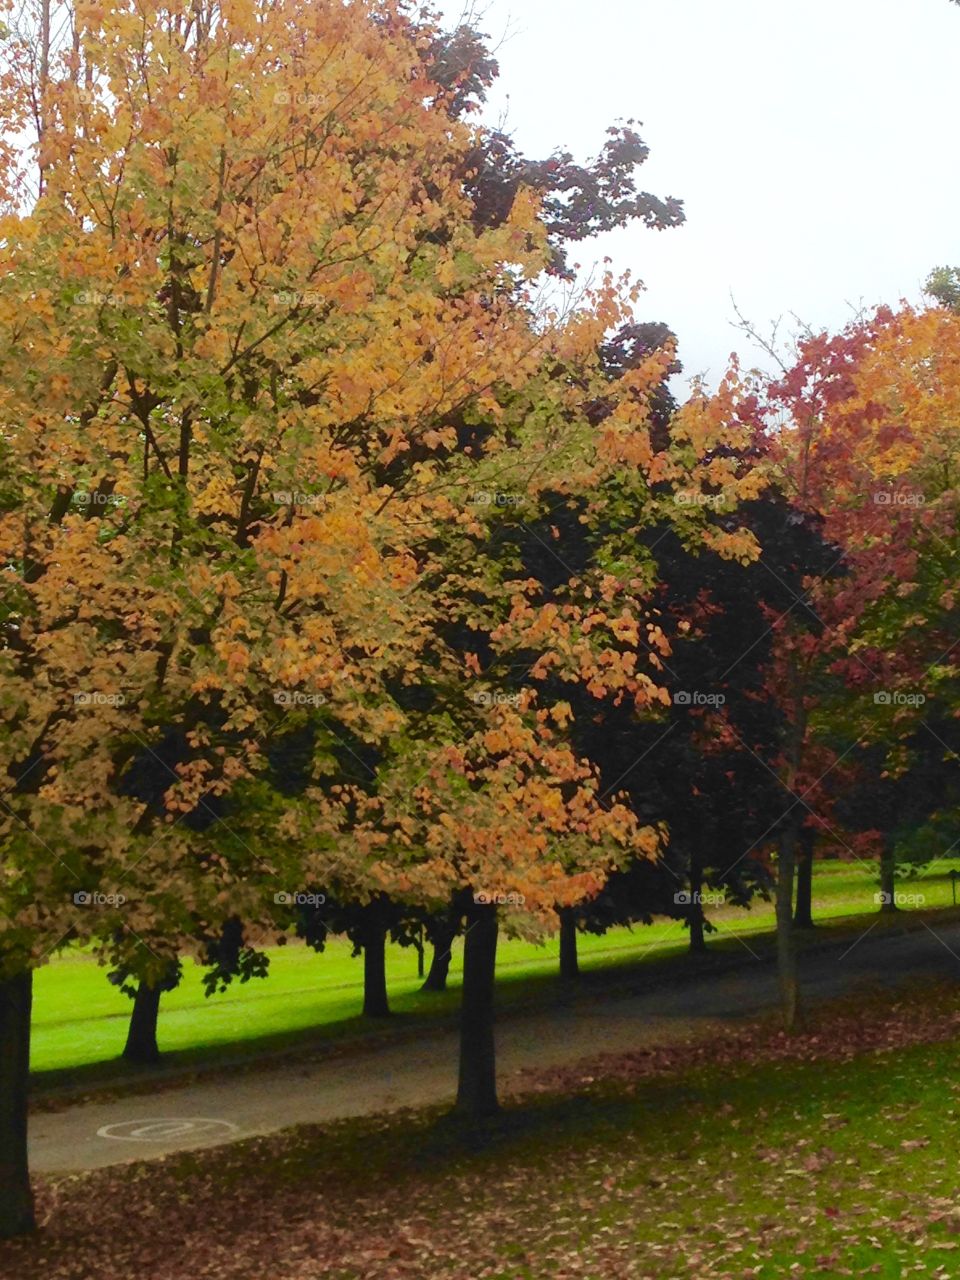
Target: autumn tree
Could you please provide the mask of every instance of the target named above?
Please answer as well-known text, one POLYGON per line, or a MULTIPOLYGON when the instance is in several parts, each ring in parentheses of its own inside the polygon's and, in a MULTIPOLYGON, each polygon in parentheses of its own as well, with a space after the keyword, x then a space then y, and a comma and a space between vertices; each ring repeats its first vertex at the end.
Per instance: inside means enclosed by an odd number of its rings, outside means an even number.
POLYGON ((316 796, 317 806, 345 806, 340 842, 351 850, 351 863, 365 859, 391 897, 444 907, 454 893, 470 890, 464 901, 466 927, 459 1108, 477 1117, 497 1109, 492 1007, 497 936, 502 916, 509 930, 532 936, 552 926, 556 906, 599 888, 622 847, 642 837, 629 810, 618 804, 598 805, 595 774, 563 745, 545 712, 530 720, 517 708, 491 708, 468 739, 458 732, 446 743, 439 719, 435 727, 440 746, 425 741, 398 743, 394 760, 384 763, 376 796, 316 796))
MULTIPOLYGON (((784 617, 771 619, 775 642, 770 688, 785 717, 780 768, 789 804, 780 828, 778 920, 784 1005, 788 1023, 795 1017, 798 989, 789 892, 801 833, 813 824, 844 845, 844 814, 830 812, 826 776, 858 764, 857 789, 865 795, 863 769, 872 770, 878 782, 900 776, 906 763, 905 740, 922 718, 923 684, 952 682, 953 577, 955 440, 949 424, 954 384, 956 317, 937 308, 924 312, 882 310, 835 335, 810 334, 800 342, 795 360, 771 386, 766 404, 774 422, 784 491, 800 511, 816 516, 837 552, 831 571, 810 575, 796 606, 784 617), (813 627, 796 626, 805 613, 816 619, 813 627)), ((883 900, 893 902, 894 830, 874 830, 880 850, 883 900)), ((882 829, 889 804, 874 806, 874 819, 882 829)), ((849 811, 845 818, 865 836, 862 818, 849 811)), ((863 851, 846 842, 852 857, 863 851)))
POLYGON ((879 523, 889 528, 891 580, 887 589, 870 600, 863 611, 854 652, 841 668, 849 686, 861 696, 855 707, 866 724, 850 757, 859 774, 854 784, 861 800, 872 797, 870 818, 861 811, 856 827, 874 831, 881 849, 882 909, 896 909, 895 877, 899 848, 912 845, 911 833, 950 809, 957 780, 956 759, 957 505, 957 473, 960 444, 955 426, 959 329, 957 314, 937 308, 918 311, 908 308, 888 318, 857 368, 854 394, 835 411, 840 431, 856 425, 868 413, 878 442, 869 458, 871 494, 879 523))
MULTIPOLYGON (((2 1229, 8 1235, 30 1225, 23 1141, 30 970, 66 941, 85 937, 125 964, 147 937, 159 972, 198 936, 198 921, 215 937, 225 920, 274 923, 272 894, 303 869, 285 862, 257 790, 269 743, 301 705, 327 707, 326 742, 346 723, 358 737, 379 740, 402 728, 405 716, 384 685, 415 670, 433 620, 417 546, 426 528, 450 518, 451 498, 437 491, 433 455, 461 448, 453 418, 464 406, 496 416, 492 385, 519 386, 539 369, 546 325, 534 326, 513 272, 533 278, 549 252, 536 198, 521 191, 495 229, 477 229, 462 175, 475 135, 434 106, 421 33, 391 6, 288 3, 266 11, 229 3, 181 10, 77 7, 70 41, 52 55, 41 95, 42 134, 32 151, 2 151, 2 556, 9 583, 4 606, 4 768, 11 782, 5 821, 2 905, 5 1160, 2 1229), (152 754, 162 793, 158 804, 130 781, 145 751, 152 754), (80 913, 73 892, 109 900, 80 913), (184 821, 199 808, 213 816, 205 831, 184 821)), ((26 54, 16 37, 3 46, 10 70, 0 86, 12 135, 30 130, 37 87, 18 74, 26 54)), ((495 428, 486 448, 511 443, 495 428)))
MULTIPOLYGON (((571 739, 579 753, 595 763, 607 788, 628 793, 635 813, 670 828, 669 846, 661 860, 666 880, 616 872, 598 897, 560 914, 561 970, 566 978, 576 975, 576 927, 596 930, 665 910, 702 928, 702 916, 688 909, 688 877, 711 867, 734 901, 746 901, 763 878, 749 852, 776 814, 770 797, 765 820, 762 796, 778 789, 759 752, 768 752, 756 708, 756 666, 767 630, 762 602, 788 609, 804 527, 784 503, 754 497, 768 485, 756 463, 762 452, 753 429, 718 431, 719 407, 697 397, 679 413, 662 377, 676 366, 667 327, 629 324, 600 347, 599 383, 585 410, 600 439, 633 373, 644 371, 644 445, 651 452, 612 474, 589 497, 556 489, 538 511, 522 491, 501 494, 500 510, 490 516, 502 559, 514 558, 544 606, 561 610, 582 591, 603 603, 594 575, 604 571, 611 600, 621 600, 628 616, 646 616, 646 629, 613 626, 618 641, 633 652, 634 669, 657 681, 656 696, 626 697, 625 685, 576 680, 566 669, 543 665, 534 647, 511 650, 512 667, 498 662, 494 646, 476 625, 472 637, 483 670, 500 673, 502 696, 516 685, 533 683, 548 699, 564 699, 571 708, 571 739), (722 750, 705 751, 705 742, 716 740, 714 721, 704 725, 701 700, 715 706, 729 701, 722 750), (750 796, 739 832, 731 821, 738 792, 750 796), (710 806, 715 838, 704 835, 710 806), (769 562, 759 564, 757 535, 769 562), (732 787, 727 780, 732 768, 741 776, 732 787), (649 381, 659 359, 659 382, 649 381)), ((725 389, 731 418, 739 395, 732 380, 725 389)))

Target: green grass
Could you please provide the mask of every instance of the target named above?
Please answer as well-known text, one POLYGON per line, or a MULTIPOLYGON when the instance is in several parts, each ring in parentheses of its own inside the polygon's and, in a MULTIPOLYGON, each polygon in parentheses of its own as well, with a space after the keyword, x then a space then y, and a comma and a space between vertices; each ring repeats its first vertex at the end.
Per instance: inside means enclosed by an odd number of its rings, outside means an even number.
MULTIPOLYGON (((231 987, 226 993, 205 997, 199 968, 188 962, 181 987, 163 997, 160 1024, 161 1048, 183 1066, 237 1053, 286 1048, 309 1039, 337 1038, 369 1033, 377 1026, 358 1016, 362 1001, 362 967, 345 941, 334 940, 320 956, 298 944, 271 950, 269 979, 231 987)), ((34 1073, 55 1082, 65 1072, 80 1072, 82 1078, 113 1074, 125 1037, 131 1002, 107 982, 105 974, 86 953, 71 950, 37 972, 32 1057, 34 1073)), ((676 921, 657 921, 652 926, 615 930, 602 937, 580 935, 581 968, 586 972, 629 972, 639 964, 672 957, 686 950, 686 933, 676 921)), ((429 997, 420 994, 415 951, 392 946, 388 952, 388 981, 393 1009, 399 1016, 391 1027, 454 1013, 460 980, 461 948, 455 945, 448 993, 429 997)), ((876 880, 869 868, 856 864, 819 862, 814 885, 814 915, 823 922, 876 912, 876 880)), ((556 938, 541 946, 519 940, 502 940, 498 964, 502 1003, 532 998, 554 979, 558 963, 556 938)), ((773 926, 773 904, 761 902, 748 911, 725 906, 707 911, 717 928, 709 946, 723 950, 739 950, 739 939, 769 932, 773 926)), ((902 883, 904 891, 924 894, 926 909, 951 905, 952 895, 947 864, 931 864, 918 879, 902 883)))
MULTIPOLYGON (((863 1057, 844 1064, 781 1064, 732 1073, 729 1066, 711 1069, 689 1079, 644 1089, 636 1102, 611 1102, 596 1115, 568 1109, 566 1122, 558 1118, 565 1146, 594 1147, 588 1156, 600 1166, 589 1181, 578 1168, 557 1189, 561 1203, 573 1204, 600 1180, 616 1187, 604 1206, 591 1210, 590 1236, 621 1238, 669 1275, 708 1274, 696 1256, 728 1264, 730 1275, 752 1274, 769 1278, 812 1273, 901 1276, 909 1263, 923 1276, 952 1261, 960 1239, 956 1153, 960 1132, 960 1046, 955 1042, 863 1057)), ((526 1145, 527 1178, 546 1177, 557 1151, 537 1137, 526 1145)), ((534 1271, 495 1273, 528 1276, 534 1271)))
MULTIPOLYGON (((846 1063, 792 1062, 743 1067, 726 1063, 668 1081, 641 1084, 633 1097, 602 1088, 591 1099, 559 1099, 511 1119, 483 1163, 471 1169, 479 1191, 470 1211, 480 1221, 496 1212, 496 1187, 509 1186, 512 1237, 491 1248, 482 1238, 456 1241, 457 1251, 483 1251, 473 1259, 478 1272, 499 1280, 531 1280, 554 1272, 573 1255, 590 1280, 622 1276, 755 1276, 778 1280, 786 1275, 908 1275, 956 1277, 960 1244, 959 1178, 956 1159, 960 1133, 960 1044, 954 1041, 862 1056, 846 1063), (627 1258, 637 1270, 623 1270, 627 1258)), ((425 1216, 471 1230, 440 1183, 419 1206, 425 1216)), ((450 1169, 444 1180, 456 1182, 457 1169, 450 1169)))

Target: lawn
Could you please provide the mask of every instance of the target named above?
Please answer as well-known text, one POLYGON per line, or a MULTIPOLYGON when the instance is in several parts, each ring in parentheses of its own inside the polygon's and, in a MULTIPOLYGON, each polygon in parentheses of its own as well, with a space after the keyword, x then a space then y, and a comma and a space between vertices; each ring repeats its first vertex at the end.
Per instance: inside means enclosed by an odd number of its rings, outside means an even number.
MULTIPOLYGON (((287 1047, 306 1037, 337 1037, 370 1032, 372 1025, 358 1015, 362 1000, 362 966, 344 940, 333 940, 321 956, 297 944, 270 950, 270 976, 207 998, 201 986, 201 969, 189 963, 180 989, 163 997, 160 1025, 161 1048, 186 1063, 228 1053, 287 1047)), ((69 951, 37 972, 32 1055, 33 1070, 40 1076, 113 1063, 123 1048, 131 1002, 106 981, 105 972, 84 952, 69 951)), ((614 930, 604 936, 580 935, 581 966, 585 971, 625 969, 645 961, 666 958, 686 950, 686 932, 676 921, 660 920, 647 927, 614 930)), ((814 887, 814 916, 824 922, 875 912, 876 879, 870 867, 848 863, 819 862, 814 887)), ((461 955, 459 942, 454 949, 448 993, 429 997, 420 994, 415 951, 389 947, 388 976, 392 1005, 401 1022, 452 1014, 457 1006, 461 955)), ((501 940, 498 967, 503 1002, 533 997, 557 972, 557 939, 540 946, 520 940, 501 940)), ((737 949, 753 935, 769 932, 774 924, 772 903, 761 902, 748 911, 726 906, 708 911, 717 928, 710 946, 737 949)), ((902 882, 903 891, 924 896, 924 909, 951 905, 950 863, 934 864, 915 879, 902 882)))
POLYGON ((145 1166, 118 1168, 41 1186, 40 1205, 49 1220, 41 1240, 6 1247, 12 1273, 25 1280, 56 1275, 113 1278, 135 1270, 156 1280, 242 1280, 261 1272, 288 1280, 378 1280, 430 1276, 432 1280, 606 1280, 807 1276, 956 1277, 960 1234, 960 1040, 960 992, 953 985, 837 1003, 799 1040, 788 1040, 759 1025, 717 1042, 685 1063, 686 1047, 647 1071, 641 1054, 608 1061, 606 1074, 543 1083, 547 1091, 514 1104, 486 1130, 460 1129, 435 1111, 298 1130, 145 1166), (143 1222, 176 1223, 176 1231, 143 1232, 143 1222))

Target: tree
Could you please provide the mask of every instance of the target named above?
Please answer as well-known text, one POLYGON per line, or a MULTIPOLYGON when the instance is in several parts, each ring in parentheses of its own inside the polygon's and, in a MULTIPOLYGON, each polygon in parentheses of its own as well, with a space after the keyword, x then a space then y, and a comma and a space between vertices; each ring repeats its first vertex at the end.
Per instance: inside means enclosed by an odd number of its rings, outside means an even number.
MULTIPOLYGON (((627 607, 649 617, 647 641, 641 629, 631 643, 664 688, 658 701, 630 700, 616 684, 603 696, 596 688, 539 666, 535 649, 513 653, 549 699, 565 698, 572 708, 571 735, 577 751, 596 764, 607 787, 624 789, 636 813, 669 829, 669 849, 663 859, 669 894, 648 877, 614 876, 598 898, 561 916, 562 964, 568 977, 575 972, 575 927, 599 929, 662 911, 688 920, 694 947, 703 935, 702 889, 705 875, 734 901, 743 902, 766 883, 766 874, 752 853, 780 814, 780 788, 768 764, 778 732, 775 713, 761 702, 761 660, 769 646, 769 612, 787 612, 801 588, 803 565, 822 563, 819 532, 767 487, 763 435, 748 426, 753 405, 732 377, 715 403, 696 399, 679 415, 662 376, 676 368, 667 326, 626 324, 600 348, 602 382, 586 411, 598 434, 616 411, 618 396, 609 392, 628 375, 660 359, 660 381, 646 389, 648 443, 654 457, 606 481, 606 506, 556 491, 546 513, 502 511, 497 523, 504 556, 518 554, 524 575, 537 581, 542 598, 563 607, 582 578, 599 599, 603 593, 586 575, 604 567, 627 607), (645 599, 623 590, 642 582, 649 591, 645 599), (625 895, 619 908, 608 901, 613 886, 625 895), (635 895, 641 882, 653 896, 646 902, 635 895)), ((480 646, 480 663, 487 670, 493 661, 489 646, 480 646)), ((632 639, 625 627, 617 640, 632 639)))
POLYGON ((121 987, 132 998, 133 1004, 126 1042, 122 1054, 124 1059, 136 1065, 152 1065, 160 1061, 160 1052, 158 1042, 158 1021, 161 997, 164 992, 174 990, 181 980, 181 968, 179 964, 164 978, 155 981, 148 978, 140 979, 133 988, 126 986, 121 987))
POLYGON ((386 946, 388 939, 404 947, 416 946, 424 918, 401 902, 393 901, 385 892, 373 890, 365 900, 333 882, 324 891, 303 895, 316 901, 297 908, 295 931, 317 952, 323 951, 330 934, 346 936, 352 942, 354 956, 362 956, 364 969, 363 1015, 374 1018, 388 1017, 390 1013, 386 974, 386 946))
MULTIPOLYGON (((15 787, 5 827, 0 950, 11 1046, 25 1043, 28 972, 61 944, 89 940, 114 967, 157 987, 174 963, 232 927, 249 954, 260 932, 287 928, 278 893, 336 882, 359 907, 381 899, 436 909, 498 874, 533 902, 523 928, 598 887, 636 825, 624 806, 599 804, 592 770, 562 743, 563 702, 480 731, 470 691, 477 670, 436 636, 459 586, 463 547, 490 534, 469 496, 520 475, 532 501, 578 466, 580 491, 644 452, 645 391, 662 380, 662 355, 622 377, 603 436, 590 433, 594 358, 605 333, 626 317, 627 300, 608 280, 565 316, 536 306, 530 282, 546 268, 562 269, 558 243, 638 214, 653 226, 680 221, 679 206, 635 194, 633 172, 646 150, 633 131, 615 132, 592 167, 561 157, 536 167, 515 155, 506 193, 480 171, 480 135, 458 119, 459 72, 442 85, 437 39, 393 3, 285 3, 270 8, 199 3, 186 14, 124 4, 76 10, 69 44, 50 51, 38 84, 22 37, 4 42, 0 100, 13 137, 38 124, 35 149, 0 149, 0 393, 4 471, 0 556, 13 585, 3 613, 3 766, 15 787), (346 739, 378 754, 384 776, 360 787, 335 752, 346 739), (270 754, 302 743, 310 786, 279 786, 270 754), (419 760, 430 765, 437 795, 398 799, 390 789, 419 760), (405 803, 433 861, 409 877, 405 803), (476 863, 447 849, 452 830, 470 843, 476 819, 485 857, 476 863), (437 689, 441 705, 410 706, 409 695, 437 689), (564 852, 541 866, 547 832, 564 852), (53 868, 36 844, 59 851, 53 868)), ((505 644, 531 642, 550 620, 488 556, 479 607, 505 644)), ((595 608, 577 606, 596 636, 563 656, 584 680, 626 679, 635 697, 655 697, 653 681, 634 681, 626 647, 609 665, 595 608)), ((24 1075, 12 1070, 4 1206, 22 1203, 27 1174, 17 1136, 25 1109, 24 1075)), ((486 989, 490 951, 472 949, 470 992, 486 989)), ((24 1225, 15 1208, 0 1223, 5 1234, 24 1225)))
MULTIPOLYGON (((517 277, 536 274, 547 255, 536 199, 521 192, 496 227, 477 231, 461 177, 474 135, 434 106, 416 30, 391 6, 289 3, 268 10, 196 5, 188 15, 123 6, 76 11, 75 44, 52 55, 41 106, 41 196, 26 207, 26 174, 38 152, 1 151, 0 307, 3 480, 0 555, 11 584, 3 603, 3 768, 13 785, 5 822, 0 949, 3 977, 8 1150, 0 1231, 22 1229, 26 1176, 20 1144, 30 968, 71 939, 88 939, 133 972, 140 937, 155 946, 157 972, 231 919, 273 928, 275 892, 304 874, 298 851, 277 848, 277 812, 269 807, 268 745, 300 725, 300 706, 327 708, 317 754, 327 752, 345 724, 357 738, 378 742, 404 725, 387 680, 412 682, 435 615, 423 549, 430 530, 455 518, 449 493, 437 490, 438 460, 464 449, 452 421, 468 407, 495 423, 483 448, 510 447, 490 386, 519 386, 537 372, 552 326, 534 319, 517 277), (148 754, 159 785, 151 798, 135 780, 148 754), (209 819, 201 830, 185 821, 200 809, 209 819)), ((28 127, 36 106, 30 84, 13 74, 0 82, 5 116, 14 136, 28 127)), ((18 38, 4 42, 4 57, 19 62, 18 38)), ((454 486, 468 485, 476 450, 454 486)))
POLYGON ((881 856, 881 910, 896 910, 896 869, 901 848, 911 860, 915 855, 914 831, 939 823, 938 814, 950 810, 956 790, 955 665, 957 512, 956 479, 960 444, 955 425, 957 395, 955 371, 960 333, 956 314, 936 308, 918 312, 908 308, 888 318, 856 372, 856 398, 842 407, 844 419, 858 420, 858 404, 868 402, 880 445, 871 458, 873 498, 897 548, 890 558, 897 580, 869 602, 862 615, 856 653, 843 667, 848 682, 860 693, 858 746, 850 757, 852 777, 848 793, 838 800, 854 828, 874 835, 881 856), (861 674, 866 668, 874 676, 868 684, 861 674))
POLYGON ((960 312, 960 270, 954 267, 938 267, 933 270, 927 279, 924 288, 924 293, 943 306, 955 312, 960 312))
POLYGON ((0 1239, 31 1232, 35 1226, 33 1197, 27 1170, 27 1111, 25 1100, 29 1085, 29 1034, 32 998, 32 972, 25 968, 0 981, 0 1134, 0 1188, 3 1197, 0 1209, 0 1239))
POLYGON ((501 913, 509 930, 529 934, 552 928, 557 906, 576 901, 600 886, 621 849, 639 840, 651 847, 652 833, 640 833, 630 812, 617 802, 603 807, 597 801, 597 776, 561 743, 545 712, 532 722, 510 707, 492 709, 488 723, 465 742, 434 748, 427 743, 409 744, 397 754, 393 768, 384 768, 379 793, 355 813, 342 838, 381 852, 373 871, 390 887, 390 895, 429 905, 467 891, 460 1077, 457 1105, 464 1113, 482 1117, 497 1108, 492 1014, 497 934, 501 913))
MULTIPOLYGON (((784 713, 783 779, 793 798, 780 832, 782 880, 792 880, 794 855, 809 813, 833 838, 843 840, 826 809, 813 807, 812 792, 826 799, 825 777, 857 763, 857 790, 874 785, 862 776, 865 767, 884 791, 902 773, 904 737, 889 739, 882 707, 904 701, 894 718, 902 730, 915 723, 923 699, 909 693, 910 684, 934 672, 943 683, 953 678, 948 657, 955 623, 952 592, 944 590, 957 531, 953 487, 955 439, 944 427, 951 419, 957 318, 939 308, 918 314, 909 309, 897 315, 883 309, 835 336, 809 334, 799 345, 796 361, 770 389, 767 407, 780 416, 778 434, 784 490, 798 507, 822 521, 825 536, 838 550, 833 571, 811 577, 800 603, 817 617, 816 627, 803 634, 789 618, 773 620, 777 642, 771 682, 784 713)), ((779 900, 785 1012, 792 1022, 797 992, 789 898, 785 886, 779 900)), ((876 832, 883 855, 884 905, 892 905, 892 829, 876 832)), ((848 807, 832 816, 864 832, 862 819, 848 807)), ((875 809, 874 818, 893 813, 886 802, 875 809)))
POLYGON ((443 992, 446 988, 454 943, 462 928, 464 915, 462 904, 454 902, 448 910, 428 915, 425 922, 427 936, 432 946, 432 953, 430 966, 421 989, 426 992, 443 992))
MULTIPOLYGON (((581 165, 568 150, 558 149, 545 160, 533 160, 519 152, 516 141, 500 129, 482 129, 465 159, 463 177, 472 199, 474 224, 478 229, 502 225, 521 190, 535 191, 542 201, 542 216, 550 247, 549 273, 572 278, 567 259, 570 245, 637 221, 652 229, 661 230, 681 225, 685 219, 682 202, 674 197, 661 198, 637 189, 637 171, 649 157, 649 149, 634 128, 635 120, 607 128, 607 139, 594 161, 581 165)), ((443 90, 436 101, 456 120, 478 110, 499 73, 498 62, 485 43, 486 37, 469 25, 462 24, 449 33, 428 29, 426 64, 431 77, 443 90)))
POLYGON ((807 930, 815 927, 812 915, 812 900, 814 857, 816 838, 816 829, 809 825, 804 825, 801 830, 797 864, 797 881, 793 923, 794 928, 807 930))

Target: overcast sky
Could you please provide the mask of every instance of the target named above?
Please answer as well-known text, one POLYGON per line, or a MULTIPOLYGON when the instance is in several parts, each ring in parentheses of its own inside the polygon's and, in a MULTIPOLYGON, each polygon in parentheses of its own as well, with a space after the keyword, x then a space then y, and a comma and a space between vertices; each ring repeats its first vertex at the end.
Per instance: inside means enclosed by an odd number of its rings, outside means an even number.
MULTIPOLYGON (((714 386, 734 348, 748 365, 765 362, 732 327, 731 292, 740 308, 760 329, 792 312, 816 327, 842 325, 859 305, 920 299, 920 285, 935 265, 960 264, 960 8, 944 0, 513 0, 481 0, 481 28, 504 42, 499 52, 502 74, 485 116, 495 121, 505 112, 509 129, 527 153, 539 159, 563 144, 582 160, 597 152, 609 122, 634 116, 652 155, 641 171, 641 188, 685 200, 687 224, 664 233, 632 229, 602 238, 574 255, 587 265, 609 254, 618 268, 630 267, 648 286, 638 318, 667 321, 678 334, 685 374, 706 373, 714 386)), ((445 0, 444 11, 453 19, 463 10, 460 0, 445 0)))

